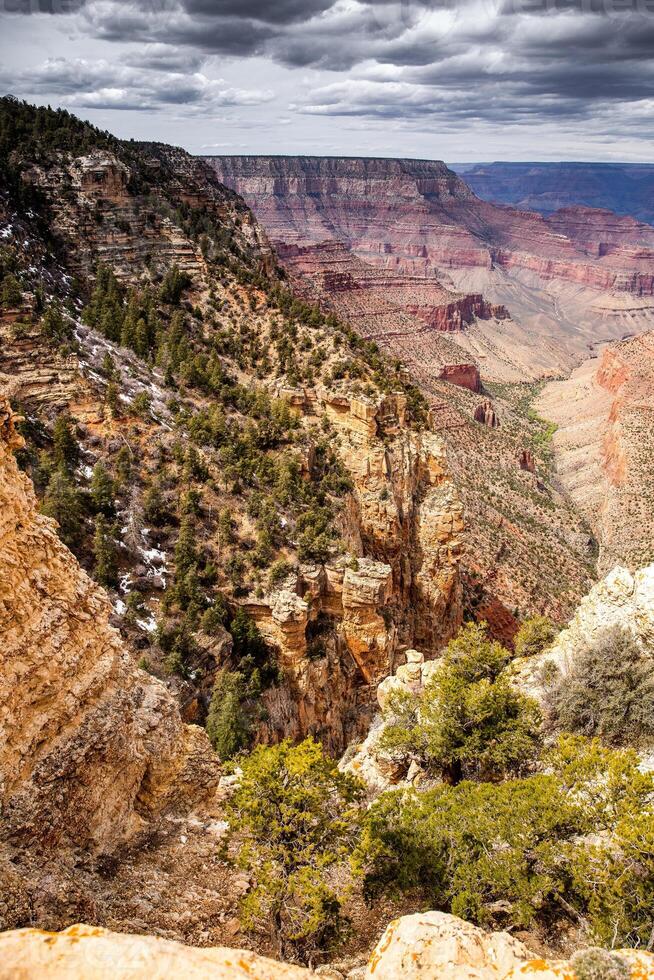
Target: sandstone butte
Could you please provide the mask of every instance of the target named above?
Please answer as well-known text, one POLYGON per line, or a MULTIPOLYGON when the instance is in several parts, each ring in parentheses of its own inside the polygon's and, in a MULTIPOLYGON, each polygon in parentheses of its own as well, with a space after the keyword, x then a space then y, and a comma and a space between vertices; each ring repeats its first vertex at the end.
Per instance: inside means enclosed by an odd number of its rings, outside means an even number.
MULTIPOLYGON (((75 925, 58 934, 35 929, 24 929, 0 934, 0 980, 32 980, 37 976, 46 980, 131 980, 162 980, 173 977, 221 980, 300 980, 318 976, 344 980, 348 975, 324 966, 317 972, 288 964, 278 963, 247 951, 222 948, 194 948, 160 938, 122 934, 84 925, 75 925)), ((520 978, 547 980, 576 980, 577 975, 570 961, 535 959, 523 944, 506 933, 488 933, 451 915, 438 912, 425 912, 403 917, 390 923, 371 955, 363 975, 357 967, 356 976, 365 980, 508 980, 520 978)), ((654 954, 635 950, 621 950, 617 953, 629 964, 632 980, 650 980, 654 975, 654 954)))

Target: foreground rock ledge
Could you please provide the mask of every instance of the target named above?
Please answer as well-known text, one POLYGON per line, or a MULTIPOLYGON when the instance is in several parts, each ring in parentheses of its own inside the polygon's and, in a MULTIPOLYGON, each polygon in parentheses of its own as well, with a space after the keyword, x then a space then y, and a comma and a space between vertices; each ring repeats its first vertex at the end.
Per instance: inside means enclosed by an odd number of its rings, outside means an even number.
MULTIPOLYGON (((435 911, 402 916, 390 923, 370 957, 364 980, 473 980, 517 980, 521 978, 544 980, 579 980, 570 962, 537 958, 519 941, 505 932, 489 933, 455 916, 435 911)), ((631 980, 652 980, 654 976, 654 954, 634 950, 620 950, 621 954, 631 967, 631 980)))
POLYGON ((114 933, 106 929, 84 925, 75 925, 60 933, 51 933, 35 929, 23 929, 0 934, 0 980, 86 980, 171 980, 182 977, 186 980, 295 980, 301 980, 314 975, 304 968, 278 963, 248 951, 223 948, 198 948, 155 937, 114 933))
MULTIPOLYGON (((223 948, 197 948, 156 937, 114 933, 106 929, 84 925, 75 925, 58 934, 35 929, 21 929, 0 934, 0 980, 120 980, 201 980, 306 980, 319 974, 298 966, 276 962, 249 951, 223 948)), ((567 961, 535 959, 523 944, 506 933, 488 933, 452 915, 431 911, 402 917, 390 923, 372 954, 365 971, 365 980, 526 980, 577 980, 574 970, 567 961)), ((620 950, 631 969, 632 980, 654 980, 654 954, 635 950, 620 950)), ((322 977, 342 977, 341 972, 328 970, 322 977)), ((352 978, 361 976, 358 969, 351 974, 352 978)))

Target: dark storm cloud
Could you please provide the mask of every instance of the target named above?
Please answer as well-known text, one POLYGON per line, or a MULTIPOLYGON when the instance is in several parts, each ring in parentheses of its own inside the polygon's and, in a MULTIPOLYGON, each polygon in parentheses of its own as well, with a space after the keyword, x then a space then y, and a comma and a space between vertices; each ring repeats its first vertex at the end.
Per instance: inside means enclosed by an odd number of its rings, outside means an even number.
MULTIPOLYGON (((650 102, 654 88, 654 0, 369 0, 146 0, 88 0, 84 3, 62 0, 61 13, 68 13, 77 30, 99 39, 143 47, 123 53, 114 69, 118 79, 89 81, 83 97, 71 87, 72 97, 115 99, 115 91, 130 90, 130 100, 150 105, 174 102, 202 105, 220 97, 198 72, 205 59, 215 55, 245 58, 258 55, 290 68, 317 69, 333 73, 333 81, 301 93, 294 109, 307 114, 403 120, 437 119, 442 126, 451 121, 477 119, 498 123, 557 119, 605 119, 608 127, 626 123, 630 106, 637 110, 639 126, 647 126, 654 111, 650 102), (121 72, 135 71, 136 99, 121 72)), ((18 10, 44 10, 51 0, 3 0, 18 10)))
POLYGON ((277 0, 273 3, 268 0, 209 0, 182 0, 182 6, 189 15, 199 15, 219 19, 226 17, 236 17, 242 20, 257 20, 274 24, 287 24, 303 21, 330 8, 335 0, 277 0))

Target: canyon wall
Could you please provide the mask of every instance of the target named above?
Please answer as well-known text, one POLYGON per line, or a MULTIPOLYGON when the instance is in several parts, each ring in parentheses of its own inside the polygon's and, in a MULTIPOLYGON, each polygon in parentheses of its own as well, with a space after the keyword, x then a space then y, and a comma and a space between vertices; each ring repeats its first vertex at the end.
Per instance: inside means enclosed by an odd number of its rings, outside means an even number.
POLYGON ((606 211, 571 207, 548 217, 479 200, 464 182, 439 161, 288 157, 208 157, 220 179, 240 193, 255 212, 297 283, 350 321, 365 336, 372 337, 408 361, 412 368, 434 374, 444 365, 471 358, 487 377, 502 380, 536 377, 573 368, 592 343, 650 327, 654 321, 653 227, 606 211), (442 331, 453 346, 443 344, 442 331))
POLYGON ((400 651, 417 643, 432 658, 457 631, 463 616, 460 564, 465 542, 463 506, 449 470, 443 441, 432 432, 411 430, 405 423, 406 397, 393 394, 378 400, 342 396, 326 389, 281 389, 279 393, 309 422, 327 415, 337 433, 339 454, 354 483, 350 499, 344 511, 342 533, 349 553, 323 565, 300 565, 278 588, 260 597, 251 594, 240 601, 268 641, 278 649, 293 693, 292 701, 276 690, 264 695, 268 717, 261 733, 266 738, 315 732, 335 751, 342 751, 352 737, 362 734, 370 720, 376 684, 391 671, 400 651))
POLYGON ((107 624, 111 609, 107 597, 80 568, 56 535, 54 522, 39 514, 31 483, 18 470, 12 451, 23 443, 14 428, 14 417, 5 399, 0 404, 0 634, 4 640, 0 679, 0 799, 3 813, 2 842, 52 847, 77 845, 107 850, 141 830, 149 818, 185 798, 188 805, 205 795, 218 778, 217 765, 203 730, 182 725, 176 704, 163 685, 134 666, 116 631, 107 624))
POLYGON ((654 523, 652 519, 652 488, 654 478, 653 405, 651 392, 654 381, 654 334, 645 334, 603 347, 598 356, 573 372, 569 379, 548 384, 538 400, 539 410, 558 425, 553 441, 559 476, 595 530, 600 545, 599 570, 605 572, 618 562, 633 570, 654 560, 654 523))

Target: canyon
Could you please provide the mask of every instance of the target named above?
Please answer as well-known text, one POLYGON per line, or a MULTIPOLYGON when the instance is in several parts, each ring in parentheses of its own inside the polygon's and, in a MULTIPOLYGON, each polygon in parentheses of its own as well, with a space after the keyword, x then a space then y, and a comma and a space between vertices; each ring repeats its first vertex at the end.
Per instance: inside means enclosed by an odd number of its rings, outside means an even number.
MULTIPOLYGON (((115 476, 115 456, 121 446, 132 458, 130 481, 110 508, 121 521, 113 532, 119 559, 118 575, 111 584, 113 622, 141 659, 174 690, 186 722, 204 722, 217 677, 236 663, 229 631, 217 622, 205 630, 194 620, 187 661, 172 671, 166 666, 166 634, 186 636, 183 610, 165 611, 166 592, 175 584, 183 492, 195 498, 194 528, 216 584, 202 602, 227 604, 224 618, 242 609, 279 665, 284 681, 261 692, 252 737, 264 742, 316 733, 335 754, 367 729, 376 685, 407 647, 418 643, 434 655, 458 629, 463 616, 463 506, 451 474, 444 440, 412 421, 406 372, 378 378, 356 347, 334 329, 299 323, 280 311, 273 293, 283 285, 267 235, 240 197, 221 184, 203 161, 161 144, 123 145, 94 137, 83 153, 22 160, 22 183, 40 197, 39 216, 57 243, 56 256, 48 249, 38 220, 0 200, 0 233, 5 255, 22 279, 21 301, 0 312, 0 370, 13 381, 1 388, 23 412, 30 443, 23 452, 27 471, 39 478, 39 457, 49 446, 56 417, 72 418, 81 459, 73 478, 87 496, 95 466, 108 467, 115 476), (281 577, 273 582, 251 558, 236 576, 230 569, 255 550, 256 536, 264 534, 242 480, 224 478, 226 448, 191 434, 193 414, 209 414, 226 383, 247 386, 284 409, 287 429, 270 456, 286 461, 301 486, 317 482, 325 465, 344 489, 331 497, 334 543, 319 560, 300 554, 295 526, 303 503, 288 497, 273 518, 274 548, 265 537, 268 567, 281 561, 281 577), (94 279, 100 265, 112 267, 118 289, 132 290, 135 298, 158 288, 171 267, 188 278, 187 296, 179 312, 192 321, 207 320, 188 355, 203 359, 210 350, 221 352, 219 395, 180 380, 80 315, 88 292, 76 292, 73 277, 94 279), (70 341, 64 346, 44 337, 36 296, 44 286, 52 303, 66 304, 70 341), (144 517, 145 493, 165 470, 164 519, 155 525, 144 517), (187 474, 179 439, 194 442, 199 477, 187 474), (223 510, 230 514, 229 541, 222 540, 217 520, 223 510), (106 406, 112 384, 118 387, 118 408, 106 406), (267 345, 277 361, 255 365, 267 345), (140 604, 138 616, 128 614, 129 595, 140 604), (146 399, 147 412, 133 410, 137 399, 146 399), (240 350, 224 339, 237 331, 240 350), (332 455, 322 463, 327 435, 332 455), (280 322, 287 317, 286 336, 279 338, 280 322)), ((236 435, 248 412, 226 400, 223 420, 236 435)), ((94 571, 93 543, 87 530, 76 552, 89 573, 94 571)), ((250 478, 260 498, 267 487, 250 478)))
POLYGON ((222 182, 237 191, 253 209, 297 284, 351 321, 356 328, 405 360, 412 370, 434 374, 435 365, 472 360, 489 380, 516 381, 567 372, 586 355, 593 344, 652 327, 654 313, 652 264, 654 229, 641 221, 579 206, 548 216, 481 201, 463 181, 440 161, 362 158, 258 157, 207 157, 222 182))
MULTIPOLYGON (((578 515, 567 509, 565 541, 573 550, 581 590, 588 584, 581 567, 592 562, 597 538, 602 553, 600 571, 621 560, 634 567, 649 559, 651 535, 647 518, 635 519, 635 499, 647 499, 646 447, 627 464, 621 441, 625 425, 616 421, 610 433, 575 446, 573 458, 562 427, 579 424, 585 410, 565 382, 553 381, 540 397, 538 384, 566 376, 584 377, 599 350, 629 350, 629 337, 647 334, 654 324, 653 280, 654 228, 640 218, 570 201, 542 214, 481 200, 462 179, 438 161, 356 158, 212 157, 208 161, 223 181, 244 196, 263 224, 293 282, 304 295, 338 313, 359 332, 402 361, 426 393, 466 506, 470 548, 463 565, 465 581, 487 582, 481 604, 498 628, 511 632, 511 608, 534 603, 527 581, 531 560, 519 543, 522 525, 535 551, 548 551, 554 539, 560 568, 570 564, 541 506, 534 509, 524 498, 532 491, 546 508, 555 496, 555 512, 567 495, 578 515), (488 525, 501 528, 508 538, 489 555, 488 525), (534 413, 559 427, 558 433, 533 433, 534 413), (513 497, 509 522, 500 515, 496 490, 503 484, 504 502, 513 497), (517 458, 524 476, 517 498, 515 477, 507 473, 517 458), (534 458, 532 440, 546 438, 540 461, 534 458), (542 524, 548 524, 545 547, 535 544, 542 524), (592 490, 587 502, 575 487, 583 482, 592 490), (613 488, 598 510, 595 505, 607 485, 613 488), (634 541, 621 550, 618 539, 627 534, 634 541), (481 436, 479 424, 492 428, 493 437, 481 436), (537 384, 525 402, 525 382, 537 384), (632 490, 620 489, 629 471, 632 490)), ((630 416, 647 446, 647 417, 634 408, 630 416)), ((543 610, 560 617, 567 600, 545 601, 543 610)), ((641 388, 646 388, 648 340, 642 341, 641 388)), ((599 413, 607 400, 599 384, 594 388, 599 413)), ((625 397, 611 402, 615 416, 625 397)))
MULTIPOLYGON (((377 750, 380 716, 394 695, 425 693, 466 619, 489 625, 479 650, 508 664, 517 629, 537 612, 569 626, 540 658, 571 650, 607 622, 625 623, 643 647, 651 643, 652 569, 616 570, 590 592, 600 569, 649 561, 648 446, 652 333, 612 341, 628 322, 640 332, 653 304, 654 230, 632 218, 566 208, 546 218, 482 203, 445 165, 428 161, 331 160, 268 158, 199 159, 165 144, 122 142, 67 114, 2 99, 0 209, 0 809, 0 949, 15 976, 37 964, 45 976, 95 975, 104 959, 145 972, 368 980, 405 974, 494 978, 575 971, 566 961, 534 960, 530 950, 567 957, 586 938, 581 913, 548 903, 539 921, 526 914, 516 937, 479 928, 514 928, 504 902, 489 903, 487 918, 433 892, 374 895, 359 877, 354 841, 382 789, 401 786, 440 792, 468 790, 409 759, 403 769, 377 750), (307 758, 315 749, 320 779, 342 780, 322 799, 338 829, 338 863, 325 856, 316 891, 296 892, 321 921, 331 899, 352 926, 303 946, 302 934, 281 941, 281 915, 248 919, 264 865, 245 861, 251 842, 239 795, 251 764, 297 752, 300 770, 286 769, 293 789, 303 792, 307 758), (317 971, 265 959, 287 955, 317 971), (464 913, 473 924, 430 906, 464 913)), ((525 779, 527 795, 548 774, 537 757, 525 779)), ((528 690, 534 681, 519 663, 514 676, 528 690)), ((634 969, 651 970, 650 956, 633 954, 634 969)), ((257 814, 261 809, 261 779, 254 782, 257 814)), ((302 842, 312 837, 302 808, 302 842)))
POLYGON ((598 353, 572 372, 569 379, 549 383, 535 401, 538 411, 558 425, 552 439, 559 477, 578 506, 595 528, 600 545, 598 568, 603 573, 618 563, 632 569, 651 562, 654 555, 651 488, 654 475, 652 459, 652 383, 654 376, 654 334, 647 333, 604 346, 598 353))

